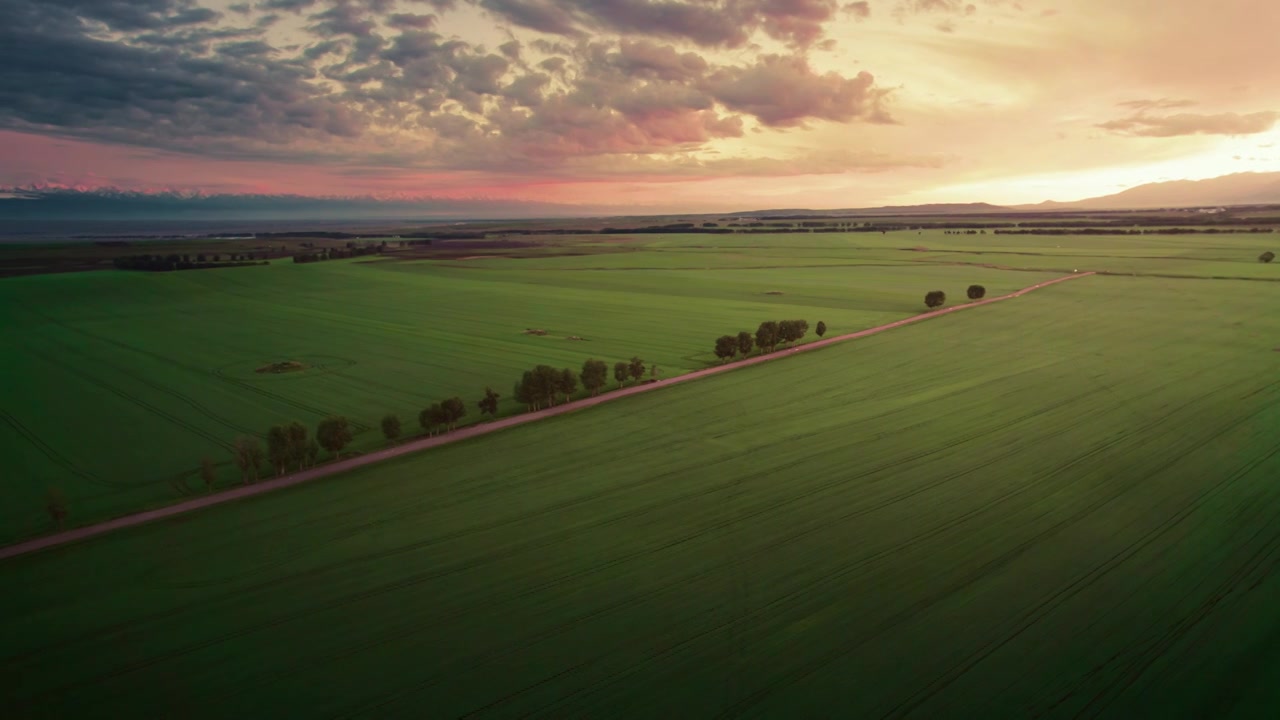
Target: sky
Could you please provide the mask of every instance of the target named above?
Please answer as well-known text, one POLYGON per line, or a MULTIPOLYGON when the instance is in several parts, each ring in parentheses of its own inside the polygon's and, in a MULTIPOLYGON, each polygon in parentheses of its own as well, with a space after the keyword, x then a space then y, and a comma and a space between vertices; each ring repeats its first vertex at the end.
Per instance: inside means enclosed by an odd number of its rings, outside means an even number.
POLYGON ((1205 178, 1243 171, 1280 171, 1280 53, 1273 49, 1280 4, 1253 0, 716 0, 0 0, 0 188, 25 187, 487 200, 655 212, 717 212, 763 208, 828 208, 945 202, 1027 203, 1104 196, 1145 182, 1205 178))

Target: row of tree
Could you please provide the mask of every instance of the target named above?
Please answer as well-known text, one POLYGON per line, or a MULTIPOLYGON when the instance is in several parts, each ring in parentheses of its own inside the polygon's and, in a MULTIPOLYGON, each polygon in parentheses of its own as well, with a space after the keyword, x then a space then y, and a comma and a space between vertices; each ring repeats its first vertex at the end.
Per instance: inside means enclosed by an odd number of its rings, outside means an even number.
MULTIPOLYGON (((267 433, 267 447, 265 453, 257 437, 245 435, 238 438, 232 446, 233 462, 240 471, 242 483, 246 484, 259 479, 260 469, 265 459, 281 476, 290 468, 302 470, 315 465, 321 448, 331 452, 336 460, 343 448, 351 442, 353 433, 349 420, 343 416, 333 415, 319 422, 314 439, 309 437, 307 427, 296 421, 271 427, 267 433)), ((201 463, 201 479, 210 491, 216 479, 213 461, 206 457, 201 463)))
MULTIPOLYGON (((609 382, 609 367, 605 361, 593 358, 585 361, 580 371, 576 372, 570 368, 557 369, 547 365, 539 365, 532 369, 524 372, 520 380, 514 384, 513 397, 531 411, 555 405, 558 396, 563 396, 565 402, 578 391, 579 385, 595 397, 609 382)), ((644 375, 647 367, 644 360, 637 356, 628 361, 620 361, 613 365, 613 378, 622 388, 628 380, 639 381, 644 375)), ((649 368, 651 375, 656 379, 657 369, 656 365, 649 368)))
POLYGON ((118 269, 156 272, 244 266, 260 264, 252 259, 242 259, 242 255, 231 255, 232 261, 223 263, 221 254, 206 256, 198 253, 193 260, 192 255, 149 255, 145 255, 120 256, 113 259, 113 266, 118 269))
MULTIPOLYGON (((946 300, 946 292, 939 290, 927 292, 924 301, 925 305, 932 310, 945 304, 946 300)), ((966 291, 967 297, 971 300, 977 300, 985 297, 986 291, 984 286, 974 284, 969 286, 966 291)))
POLYGON ((337 259, 349 258, 379 254, 386 245, 385 241, 381 246, 372 244, 361 246, 355 246, 349 243, 349 248, 332 248, 322 249, 309 253, 300 253, 293 255, 293 263, 306 263, 337 259))
MULTIPOLYGON (((750 355, 753 349, 758 349, 762 352, 771 352, 780 344, 787 344, 797 342, 807 334, 809 326, 806 320, 784 320, 761 322, 754 335, 747 331, 742 331, 735 335, 723 335, 715 340, 714 353, 721 361, 731 360, 740 354, 745 358, 750 355)), ((816 327, 816 333, 820 338, 826 333, 826 324, 820 320, 816 327)))

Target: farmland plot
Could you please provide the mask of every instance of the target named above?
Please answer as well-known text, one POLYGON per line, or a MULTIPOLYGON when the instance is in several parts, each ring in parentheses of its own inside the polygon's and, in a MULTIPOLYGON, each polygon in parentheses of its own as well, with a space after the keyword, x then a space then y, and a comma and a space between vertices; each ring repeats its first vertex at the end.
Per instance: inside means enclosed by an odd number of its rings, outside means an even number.
POLYGON ((203 456, 216 462, 220 486, 239 481, 228 449, 236 437, 297 419, 312 428, 330 412, 348 415, 356 428, 355 452, 383 446, 377 422, 386 412, 398 413, 410 433, 425 405, 456 395, 467 401, 470 421, 479 414, 474 404, 488 384, 502 394, 501 413, 517 411, 509 389, 523 370, 540 363, 577 369, 590 356, 613 362, 638 355, 666 377, 713 364, 712 341, 720 334, 754 329, 762 320, 793 318, 824 320, 834 333, 856 330, 915 314, 925 289, 948 286, 956 298, 970 282, 985 283, 993 293, 1015 289, 1052 276, 955 267, 865 265, 855 260, 808 259, 808 267, 789 267, 770 257, 734 261, 703 251, 691 262, 670 260, 671 253, 634 252, 624 257, 633 267, 557 267, 547 259, 436 263, 340 262, 156 274, 105 272, 11 278, 0 282, 0 370, 15 381, 0 385, 0 453, 11 462, 0 505, 0 544, 52 528, 44 507, 47 488, 59 487, 67 497, 72 526, 205 492, 196 471, 203 456), (256 371, 275 362, 303 363, 302 371, 276 374, 256 371))
POLYGON ((297 488, 1 564, 0 580, 24 592, 0 596, 0 690, 22 717, 138 716, 541 717, 1076 717, 1259 717, 1278 703, 1280 518, 1280 319, 1255 310, 1280 302, 1271 284, 1092 277, 975 311, 638 397, 297 488))

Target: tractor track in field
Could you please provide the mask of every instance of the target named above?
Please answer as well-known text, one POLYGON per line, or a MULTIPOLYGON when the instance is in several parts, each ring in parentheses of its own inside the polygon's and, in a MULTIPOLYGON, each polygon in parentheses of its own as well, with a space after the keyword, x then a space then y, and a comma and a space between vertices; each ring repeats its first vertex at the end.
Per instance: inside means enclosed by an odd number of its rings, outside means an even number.
MULTIPOLYGON (((485 435, 505 429, 580 410, 614 400, 713 375, 880 333, 888 330, 964 310, 1019 297, 1044 287, 1075 279, 1092 276, 1093 271, 1059 277, 1038 283, 1007 294, 920 314, 882 325, 708 368, 667 379, 636 385, 600 395, 484 424, 469 426, 449 434, 421 439, 286 476, 153 510, 136 513, 96 524, 10 545, 0 548, 0 560, 71 543, 118 529, 140 525, 200 509, 297 485, 412 453, 485 435)), ((153 353, 75 328, 79 333, 149 356, 153 353)), ((277 396, 271 398, 311 411, 317 411, 277 396)), ((250 383, 242 383, 223 378, 247 389, 262 392, 250 383)), ((169 359, 156 355, 159 359, 172 363, 169 359)))

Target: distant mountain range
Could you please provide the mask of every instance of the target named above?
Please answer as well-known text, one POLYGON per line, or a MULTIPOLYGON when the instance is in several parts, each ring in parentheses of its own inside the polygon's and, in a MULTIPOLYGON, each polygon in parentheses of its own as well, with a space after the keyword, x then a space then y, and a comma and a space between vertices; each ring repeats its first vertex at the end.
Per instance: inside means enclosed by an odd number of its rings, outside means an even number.
MULTIPOLYGON (((0 188, 0 216, 12 234, 26 234, 13 229, 15 221, 170 220, 245 221, 279 219, 354 221, 364 220, 447 221, 551 218, 622 217, 630 207, 577 206, 495 199, 326 197, 181 193, 173 192, 149 193, 109 189, 87 190, 44 187, 0 188)), ((764 209, 732 213, 674 214, 649 217, 713 217, 729 215, 746 218, 862 217, 879 216, 977 216, 1007 213, 1121 210, 1280 204, 1280 173, 1241 173, 1197 181, 1173 181, 1142 185, 1114 194, 1071 202, 1048 201, 1032 205, 1002 206, 986 203, 952 203, 836 209, 764 209)))
POLYGON ((885 206, 869 208, 824 209, 775 209, 748 211, 722 214, 738 217, 758 217, 775 216, 796 217, 809 215, 818 216, 830 216, 891 215, 895 216, 914 215, 946 215, 979 214, 1009 212, 1011 208, 984 203, 941 203, 907 206, 885 206))
POLYGON ((1070 202, 1047 201, 1036 204, 1001 206, 985 203, 941 204, 824 210, 800 209, 778 209, 732 213, 742 217, 825 215, 859 216, 872 215, 973 215, 1026 211, 1043 212, 1105 210, 1145 210, 1167 208, 1280 204, 1280 173, 1264 173, 1246 172, 1197 181, 1185 180, 1143 184, 1118 193, 1070 202))
POLYGON ((1012 209, 1037 211, 1147 209, 1186 207, 1280 204, 1280 173, 1262 173, 1246 172, 1197 181, 1183 180, 1145 184, 1114 194, 1070 202, 1047 201, 1037 204, 1016 206, 1012 209))

